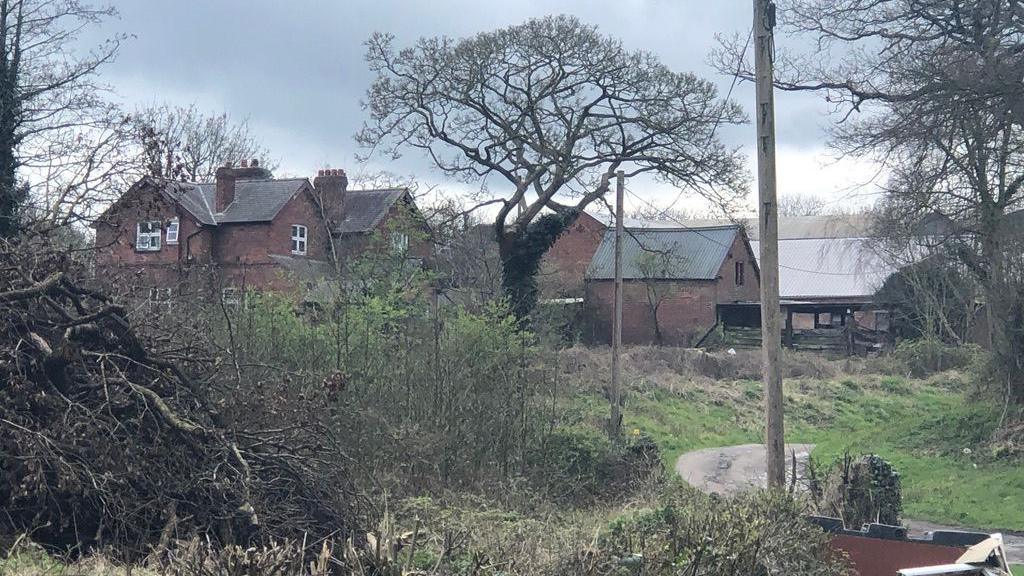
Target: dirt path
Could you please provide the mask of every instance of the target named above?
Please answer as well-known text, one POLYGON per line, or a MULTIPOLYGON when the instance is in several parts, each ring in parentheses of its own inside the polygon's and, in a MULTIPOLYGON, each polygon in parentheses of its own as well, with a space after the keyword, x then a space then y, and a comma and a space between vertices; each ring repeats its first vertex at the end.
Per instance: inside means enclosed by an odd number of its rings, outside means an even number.
MULTIPOLYGON (((766 485, 764 445, 749 444, 699 450, 681 455, 675 465, 676 471, 688 483, 708 493, 730 494, 766 485)), ((990 533, 990 530, 944 525, 910 519, 903 519, 911 535, 920 535, 928 531, 943 530, 959 530, 990 533)), ((1004 533, 1004 546, 1010 563, 1024 563, 1024 533, 1004 533)), ((793 455, 796 455, 798 480, 802 478, 805 465, 814 444, 786 444, 787 461, 791 463, 793 455)), ((790 479, 792 464, 787 464, 787 483, 790 479)))

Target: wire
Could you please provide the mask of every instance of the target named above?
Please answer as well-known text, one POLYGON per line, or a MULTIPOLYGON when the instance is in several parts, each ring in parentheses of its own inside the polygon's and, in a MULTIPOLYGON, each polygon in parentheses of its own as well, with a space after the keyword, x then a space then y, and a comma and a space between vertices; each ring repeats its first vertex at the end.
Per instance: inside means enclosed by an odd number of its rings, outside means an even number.
MULTIPOLYGON (((737 62, 737 66, 732 78, 730 85, 725 98, 722 104, 722 112, 729 102, 740 75, 745 57, 751 41, 753 33, 753 27, 751 27, 740 56, 737 62)), ((714 139, 717 129, 720 125, 723 114, 716 115, 715 121, 704 148, 707 149, 714 139)), ((670 203, 667 209, 672 209, 681 198, 683 193, 682 190, 678 196, 670 203)))
MULTIPOLYGON (((677 224, 683 229, 695 233, 709 241, 722 247, 728 249, 732 247, 724 244, 713 238, 701 232, 700 228, 695 228, 690 226, 641 197, 627 187, 625 191, 633 197, 660 213, 666 219, 677 224)), ((863 276, 867 273, 886 274, 890 274, 891 270, 882 270, 878 269, 871 271, 866 271, 850 273, 824 272, 826 271, 804 269, 787 265, 779 264, 779 267, 793 271, 826 276, 849 277, 859 277, 863 276)))

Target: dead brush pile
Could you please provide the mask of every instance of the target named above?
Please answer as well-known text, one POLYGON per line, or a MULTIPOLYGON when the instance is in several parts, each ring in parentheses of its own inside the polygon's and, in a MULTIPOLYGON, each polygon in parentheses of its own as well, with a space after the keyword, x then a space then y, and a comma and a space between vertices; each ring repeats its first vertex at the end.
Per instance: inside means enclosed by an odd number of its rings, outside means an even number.
POLYGON ((339 458, 318 451, 314 442, 301 446, 294 439, 314 437, 316 431, 301 427, 261 429, 256 415, 247 422, 232 419, 230 428, 224 424, 231 403, 216 395, 218 374, 197 343, 162 342, 161 352, 155 351, 160 338, 142 338, 132 325, 124 307, 105 295, 82 285, 83 269, 68 256, 41 247, 0 244, 0 464, 0 535, 24 535, 52 550, 77 553, 104 547, 127 559, 165 549, 172 540, 200 535, 221 543, 246 543, 277 537, 350 533, 355 515, 342 468, 323 468, 339 458))

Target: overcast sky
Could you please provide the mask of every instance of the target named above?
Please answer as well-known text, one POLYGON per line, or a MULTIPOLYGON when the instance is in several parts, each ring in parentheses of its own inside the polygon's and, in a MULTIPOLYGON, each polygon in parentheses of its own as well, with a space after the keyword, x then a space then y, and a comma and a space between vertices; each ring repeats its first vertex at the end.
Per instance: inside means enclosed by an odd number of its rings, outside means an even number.
MULTIPOLYGON (((82 38, 91 43, 118 33, 132 34, 115 62, 101 72, 126 107, 164 103, 187 105, 193 103, 211 112, 227 112, 235 118, 248 118, 251 127, 280 162, 280 173, 310 175, 323 166, 351 168, 356 147, 352 138, 366 117, 359 104, 372 78, 363 59, 363 41, 374 31, 391 32, 399 45, 411 44, 421 36, 448 35, 458 37, 519 23, 531 17, 559 13, 572 14, 623 40, 627 48, 652 51, 673 70, 693 72, 716 82, 725 94, 732 78, 720 75, 706 63, 717 33, 748 33, 750 1, 664 0, 512 0, 496 2, 481 0, 322 0, 178 0, 174 2, 114 0, 121 16, 82 38)), ((871 166, 846 160, 836 163, 827 153, 827 108, 821 96, 777 94, 779 194, 807 194, 826 197, 838 203, 863 200, 863 184, 874 175, 871 166)), ((448 185, 425 159, 412 152, 398 164, 387 167, 431 183, 448 185)), ((723 128, 722 139, 746 148, 751 171, 754 126, 723 128)), ((665 205, 677 194, 663 188, 644 185, 632 189, 658 204, 665 205)), ((752 113, 753 87, 740 83, 732 96, 752 113)))

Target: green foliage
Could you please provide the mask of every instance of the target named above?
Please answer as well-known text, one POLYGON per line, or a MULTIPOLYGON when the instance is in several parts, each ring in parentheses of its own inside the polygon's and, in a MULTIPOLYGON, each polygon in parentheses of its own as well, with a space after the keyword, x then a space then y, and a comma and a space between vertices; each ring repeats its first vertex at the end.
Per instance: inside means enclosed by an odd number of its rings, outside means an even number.
POLYGON ((823 477, 813 477, 816 466, 809 464, 808 471, 811 476, 811 496, 815 498, 818 514, 841 518, 847 527, 858 527, 866 523, 874 522, 899 526, 903 507, 900 475, 889 462, 879 456, 871 454, 855 459, 845 453, 841 458, 836 459, 823 477))
POLYGON ((907 340, 899 343, 893 353, 893 357, 902 372, 918 377, 922 377, 947 370, 966 368, 974 364, 981 354, 981 350, 976 345, 949 345, 935 338, 921 338, 912 340, 907 340))
POLYGON ((527 359, 535 362, 547 352, 536 347, 534 335, 522 329, 501 301, 472 312, 457 306, 435 306, 431 301, 427 275, 401 251, 391 251, 388 237, 382 234, 364 257, 349 264, 344 283, 318 288, 314 306, 300 309, 291 298, 270 294, 248 294, 245 307, 229 312, 217 338, 229 356, 227 377, 237 365, 243 385, 238 394, 257 403, 273 402, 283 408, 298 402, 322 398, 318 416, 327 419, 333 432, 345 439, 344 449, 353 460, 372 471, 375 485, 399 484, 414 489, 435 485, 478 485, 487 479, 512 477, 524 471, 528 450, 543 443, 549 411, 541 403, 550 401, 545 373, 529 371, 527 359))
MULTIPOLYGON (((897 382, 882 374, 891 368, 883 358, 863 365, 845 360, 831 362, 825 377, 786 378, 785 385, 787 442, 815 443, 814 458, 828 463, 846 453, 874 453, 884 458, 900 471, 903 503, 906 517, 978 528, 1024 530, 1016 503, 1024 500, 1024 477, 1019 464, 1019 441, 993 444, 1003 407, 971 392, 968 377, 952 371, 925 378, 902 378, 897 382)), ((636 349, 624 356, 624 428, 649 434, 663 451, 666 467, 671 471, 680 453, 704 448, 762 442, 763 435, 761 384, 727 375, 711 382, 696 375, 676 376, 682 370, 674 364, 664 364, 663 348, 636 349)), ((604 418, 607 404, 598 385, 572 399, 584 422, 604 418)), ((581 382, 598 381, 605 367, 596 355, 574 349, 566 353, 583 354, 582 363, 575 369, 581 382)), ((1012 422, 1016 413, 1011 409, 1005 420, 1012 422)))
POLYGON ((738 574, 758 576, 774 574, 801 575, 845 575, 845 567, 841 559, 834 556, 828 544, 828 536, 819 528, 805 521, 806 511, 798 502, 783 494, 760 492, 725 499, 700 495, 676 489, 663 496, 659 506, 614 519, 599 541, 597 554, 611 561, 615 568, 601 572, 608 574, 644 574, 649 575, 692 574, 732 576, 738 574))
POLYGON ((544 493, 558 500, 578 502, 619 495, 630 492, 647 480, 660 475, 662 471, 660 449, 650 437, 639 433, 628 436, 621 445, 613 444, 602 431, 595 428, 557 429, 547 437, 544 445, 538 447, 530 453, 531 477, 544 493))
POLYGON ((508 232, 501 250, 503 272, 502 279, 503 287, 511 303, 511 307, 517 318, 525 318, 536 306, 538 289, 536 277, 544 255, 551 247, 563 231, 576 220, 579 214, 577 210, 569 209, 560 212, 542 215, 530 224, 520 233, 508 232))

